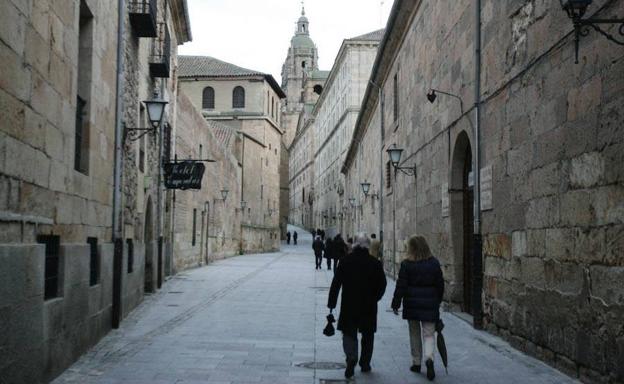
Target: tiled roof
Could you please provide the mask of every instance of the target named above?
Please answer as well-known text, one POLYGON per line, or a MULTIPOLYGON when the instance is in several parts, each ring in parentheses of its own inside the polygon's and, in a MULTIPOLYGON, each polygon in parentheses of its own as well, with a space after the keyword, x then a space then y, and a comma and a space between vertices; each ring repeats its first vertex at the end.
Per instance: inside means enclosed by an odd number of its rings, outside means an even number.
POLYGON ((233 136, 234 138, 235 131, 234 129, 224 124, 220 123, 210 120, 206 120, 208 126, 212 129, 214 134, 217 141, 227 148, 230 146, 233 136))
POLYGON ((240 67, 230 63, 225 62, 209 56, 179 56, 178 61, 179 59, 178 77, 222 77, 253 76, 264 76, 267 75, 261 72, 240 67))
POLYGON ((364 40, 381 41, 385 32, 385 29, 381 29, 375 31, 358 36, 348 39, 351 40, 364 40))
POLYGON ((225 62, 209 56, 178 56, 178 78, 185 78, 218 77, 237 77, 260 76, 265 78, 268 83, 272 86, 278 95, 282 98, 286 97, 284 93, 275 80, 272 75, 240 67, 230 63, 225 62))

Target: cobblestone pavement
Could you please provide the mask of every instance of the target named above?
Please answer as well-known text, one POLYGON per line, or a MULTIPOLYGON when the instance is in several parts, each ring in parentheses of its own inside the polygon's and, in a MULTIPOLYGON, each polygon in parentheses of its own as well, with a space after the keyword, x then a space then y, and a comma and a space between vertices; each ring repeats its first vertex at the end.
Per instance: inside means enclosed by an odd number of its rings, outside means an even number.
MULTIPOLYGON (((325 323, 327 295, 332 276, 331 270, 316 271, 310 246, 311 236, 299 230, 299 246, 284 246, 281 253, 243 256, 220 261, 205 267, 181 273, 168 281, 159 293, 149 296, 123 323, 121 328, 113 331, 54 382, 58 384, 71 383, 145 383, 156 384, 189 383, 307 383, 341 383, 344 378, 342 369, 319 369, 300 367, 306 363, 343 363, 340 334, 327 338, 321 333, 325 323)), ((437 383, 520 383, 524 384, 577 383, 544 364, 517 351, 501 340, 486 333, 474 330, 470 325, 452 314, 445 314, 447 344, 449 348, 450 367, 448 376, 437 362, 437 383)), ((372 373, 364 374, 357 370, 352 383, 427 383, 425 376, 409 372, 410 357, 406 322, 388 311, 394 282, 389 280, 386 295, 380 304, 379 327, 376 337, 372 373)))

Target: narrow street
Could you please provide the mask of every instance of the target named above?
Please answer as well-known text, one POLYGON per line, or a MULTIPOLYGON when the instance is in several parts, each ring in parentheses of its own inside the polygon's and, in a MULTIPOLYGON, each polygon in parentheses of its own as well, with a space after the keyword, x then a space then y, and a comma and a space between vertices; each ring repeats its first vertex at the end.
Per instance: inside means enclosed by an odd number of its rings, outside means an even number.
MULTIPOLYGON (((343 369, 318 369, 302 367, 306 363, 343 363, 340 334, 327 338, 321 333, 325 323, 327 291, 333 274, 327 270, 315 271, 310 245, 311 235, 301 232, 299 246, 283 246, 282 253, 242 256, 217 262, 209 266, 180 274, 169 280, 162 291, 147 298, 117 330, 113 331, 53 383, 212 383, 336 383, 343 379, 343 369)), ((446 334, 450 357, 450 370, 447 376, 438 362, 436 383, 571 383, 576 382, 540 362, 523 355, 495 337, 472 329, 466 322, 451 314, 445 314, 446 334)), ((387 310, 395 282, 389 279, 387 292, 380 306, 380 327, 376 337, 372 374, 363 374, 357 371, 353 382, 368 383, 426 383, 426 377, 409 372, 410 363, 407 326, 405 322, 387 310)))

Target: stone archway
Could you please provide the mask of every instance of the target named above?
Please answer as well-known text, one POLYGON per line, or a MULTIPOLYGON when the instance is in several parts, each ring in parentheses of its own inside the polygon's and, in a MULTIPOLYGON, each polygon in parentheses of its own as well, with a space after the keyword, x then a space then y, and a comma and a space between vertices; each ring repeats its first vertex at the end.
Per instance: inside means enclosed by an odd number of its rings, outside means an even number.
POLYGON ((474 227, 474 195, 472 179, 473 168, 472 163, 473 153, 469 137, 466 131, 462 131, 456 138, 451 161, 450 199, 451 233, 454 257, 454 283, 455 289, 452 295, 452 300, 460 305, 462 311, 473 315, 472 296, 474 283, 473 264, 471 255, 474 227))
POLYGON ((155 286, 154 273, 154 260, 155 246, 154 237, 153 214, 153 206, 151 197, 148 197, 146 207, 144 221, 144 233, 143 237, 145 246, 145 257, 144 280, 144 291, 150 293, 155 291, 154 286, 155 286))

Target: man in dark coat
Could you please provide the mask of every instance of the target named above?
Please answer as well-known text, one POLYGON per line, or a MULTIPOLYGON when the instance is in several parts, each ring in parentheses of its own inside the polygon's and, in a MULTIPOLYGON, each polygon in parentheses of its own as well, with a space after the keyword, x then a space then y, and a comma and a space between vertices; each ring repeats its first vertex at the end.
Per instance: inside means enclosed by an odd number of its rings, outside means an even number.
POLYGON ((287 241, 288 246, 290 243, 291 238, 291 234, 289 230, 286 235, 287 241))
POLYGON ((318 269, 322 269, 321 265, 322 263, 322 258, 324 247, 324 245, 320 237, 321 236, 317 236, 312 245, 315 255, 316 267, 317 271, 318 269))
POLYGON ((327 268, 328 270, 332 270, 331 265, 333 257, 333 250, 334 252, 332 239, 329 237, 325 240, 324 255, 325 259, 326 257, 327 268))
POLYGON ((368 250, 371 241, 363 234, 359 234, 356 239, 352 253, 342 259, 334 276, 329 293, 328 308, 335 309, 339 292, 342 287, 341 306, 337 329, 343 332, 343 347, 346 357, 347 366, 345 372, 345 377, 352 378, 358 359, 358 347, 357 332, 362 333, 362 349, 359 361, 362 372, 370 372, 374 341, 374 336, 377 326, 377 303, 383 296, 386 286, 386 279, 381 262, 369 255, 368 250))
POLYGON ((295 231, 294 230, 293 237, 294 245, 297 245, 298 233, 295 231))

